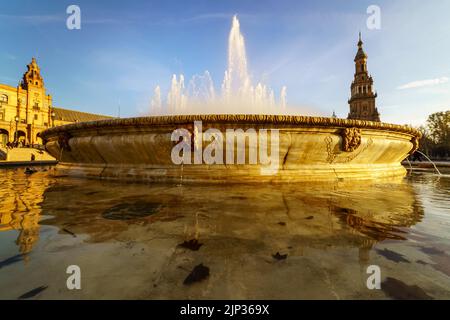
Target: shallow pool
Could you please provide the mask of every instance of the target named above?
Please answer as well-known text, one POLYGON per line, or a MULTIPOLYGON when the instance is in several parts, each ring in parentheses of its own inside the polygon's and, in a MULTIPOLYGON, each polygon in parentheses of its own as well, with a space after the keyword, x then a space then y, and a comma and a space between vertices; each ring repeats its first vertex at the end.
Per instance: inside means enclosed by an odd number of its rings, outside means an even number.
POLYGON ((367 182, 340 182, 324 184, 252 185, 187 185, 135 184, 51 176, 52 168, 39 167, 34 174, 25 174, 23 169, 0 169, 0 298, 63 299, 111 298, 132 299, 367 299, 450 299, 450 174, 438 176, 431 171, 415 171, 403 180, 367 182), (67 280, 72 275, 65 272, 70 265, 79 266, 81 289, 68 290, 67 280), (368 289, 369 265, 380 269, 381 289, 368 289), (192 278, 192 271, 200 265, 203 271, 192 278))

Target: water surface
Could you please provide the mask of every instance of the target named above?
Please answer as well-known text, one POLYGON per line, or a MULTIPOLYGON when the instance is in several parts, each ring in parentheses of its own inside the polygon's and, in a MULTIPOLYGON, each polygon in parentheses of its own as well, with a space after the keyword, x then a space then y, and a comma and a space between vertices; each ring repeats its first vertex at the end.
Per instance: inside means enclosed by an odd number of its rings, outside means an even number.
POLYGON ((135 184, 51 176, 52 168, 40 168, 34 174, 25 174, 23 169, 0 170, 0 299, 85 299, 89 298, 156 299, 383 299, 450 299, 450 175, 437 176, 431 171, 418 171, 403 179, 388 181, 316 184, 256 185, 187 185, 135 184), (380 290, 369 290, 366 285, 367 269, 371 265, 380 266, 382 283, 380 290), (78 265, 81 269, 81 290, 67 290, 68 265, 78 265), (207 271, 197 277, 188 276, 199 265, 207 271))

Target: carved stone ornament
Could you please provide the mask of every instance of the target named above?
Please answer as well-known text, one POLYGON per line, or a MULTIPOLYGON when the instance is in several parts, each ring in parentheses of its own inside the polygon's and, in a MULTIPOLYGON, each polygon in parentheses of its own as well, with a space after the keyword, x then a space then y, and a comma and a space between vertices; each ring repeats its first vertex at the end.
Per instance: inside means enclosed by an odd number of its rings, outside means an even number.
POLYGON ((413 147, 409 153, 409 155, 412 155, 413 154, 418 150, 419 146, 419 137, 415 136, 413 136, 411 140, 411 142, 413 146, 413 147))
POLYGON ((351 128, 358 128, 388 130, 410 134, 420 137, 420 132, 416 129, 407 126, 362 120, 354 120, 334 118, 286 115, 249 115, 243 114, 239 115, 229 114, 222 114, 218 115, 190 115, 154 116, 135 118, 112 119, 73 123, 62 126, 58 126, 50 128, 44 131, 42 135, 43 138, 61 132, 66 132, 67 130, 90 129, 98 129, 106 127, 118 127, 122 128, 128 126, 137 127, 135 126, 176 125, 184 125, 199 121, 220 123, 247 124, 255 124, 262 125, 266 124, 275 125, 294 125, 334 127, 339 126, 348 126, 351 128))
POLYGON ((69 146, 69 141, 71 137, 68 133, 63 133, 58 136, 58 143, 60 147, 60 149, 63 149, 67 151, 71 151, 70 144, 69 146))
POLYGON ((360 146, 361 142, 361 129, 353 127, 354 128, 344 128, 342 131, 341 135, 343 139, 342 145, 343 151, 350 152, 354 151, 355 150, 360 146))

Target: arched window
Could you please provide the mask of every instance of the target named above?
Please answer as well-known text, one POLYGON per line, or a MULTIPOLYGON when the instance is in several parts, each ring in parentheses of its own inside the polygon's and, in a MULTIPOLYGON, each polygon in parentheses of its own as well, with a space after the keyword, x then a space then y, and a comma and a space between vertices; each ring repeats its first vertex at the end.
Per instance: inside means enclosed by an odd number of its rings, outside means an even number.
POLYGON ((0 129, 0 145, 6 145, 8 143, 9 139, 9 135, 8 131, 4 129, 0 129))
POLYGON ((6 94, 2 94, 0 97, 0 102, 8 103, 8 96, 6 94))

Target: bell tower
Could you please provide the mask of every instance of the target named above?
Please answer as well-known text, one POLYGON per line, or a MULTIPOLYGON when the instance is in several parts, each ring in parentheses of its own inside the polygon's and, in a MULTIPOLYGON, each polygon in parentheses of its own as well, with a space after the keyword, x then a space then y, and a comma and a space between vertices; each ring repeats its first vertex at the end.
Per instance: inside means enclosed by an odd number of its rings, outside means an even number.
POLYGON ((33 56, 31 63, 27 65, 27 71, 24 73, 23 78, 21 83, 21 87, 26 90, 30 87, 43 88, 44 86, 43 79, 40 73, 40 69, 38 65, 37 64, 36 60, 33 56))
POLYGON ((367 55, 363 49, 363 43, 361 39, 361 33, 359 33, 358 50, 354 59, 355 65, 355 70, 354 79, 351 85, 351 96, 348 102, 350 106, 350 111, 348 115, 348 119, 355 119, 375 121, 380 121, 380 117, 377 109, 375 105, 375 100, 377 96, 377 93, 373 91, 373 79, 371 75, 369 75, 367 68, 367 55))
POLYGON ((33 144, 38 141, 37 133, 51 126, 52 96, 46 93, 46 90, 40 68, 34 56, 31 61, 27 66, 27 70, 23 75, 22 79, 17 88, 18 101, 17 102, 17 122, 20 130, 26 138, 25 139, 25 144, 33 144))

